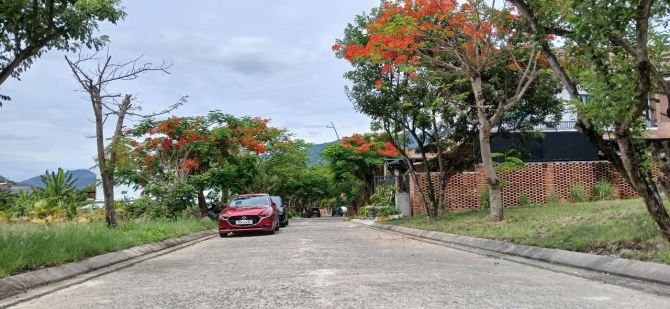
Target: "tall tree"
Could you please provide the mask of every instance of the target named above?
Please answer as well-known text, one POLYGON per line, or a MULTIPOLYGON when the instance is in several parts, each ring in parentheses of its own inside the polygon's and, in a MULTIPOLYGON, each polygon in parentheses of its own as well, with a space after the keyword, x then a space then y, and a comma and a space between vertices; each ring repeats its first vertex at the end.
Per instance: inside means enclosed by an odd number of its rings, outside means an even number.
MULTIPOLYGON (((0 2, 0 86, 10 77, 18 78, 21 73, 30 67, 30 65, 46 51, 52 49, 72 51, 82 46, 98 49, 107 41, 107 36, 96 36, 99 23, 105 21, 114 23, 127 16, 120 4, 120 0, 93 0, 89 1, 69 0, 5 0, 0 2)), ((0 107, 2 102, 11 99, 8 95, 0 94, 0 107)))
MULTIPOLYGON (((420 103, 428 113, 424 117, 438 154, 443 153, 440 149, 457 151, 459 147, 450 147, 439 139, 445 131, 454 131, 460 127, 453 121, 464 115, 469 116, 477 124, 481 157, 489 188, 491 204, 491 220, 498 221, 502 219, 501 182, 496 172, 491 149, 491 138, 495 128, 503 123, 508 112, 527 101, 527 95, 541 71, 543 64, 540 54, 522 32, 513 30, 515 19, 508 10, 486 5, 484 1, 472 0, 460 5, 455 1, 447 0, 438 1, 417 0, 413 1, 388 1, 367 28, 367 34, 358 34, 353 37, 370 36, 365 43, 349 43, 343 56, 353 62, 359 62, 363 59, 381 66, 382 77, 377 82, 376 87, 382 90, 386 87, 403 87, 414 84, 429 90, 433 89, 432 100, 420 103), (465 77, 469 83, 470 91, 466 93, 458 90, 465 77), (426 79, 439 82, 412 83, 412 79, 426 79), (468 93, 473 94, 470 102, 468 93)), ((397 113, 412 104, 404 102, 402 106, 391 107, 391 113, 397 113)), ((401 97, 386 97, 392 101, 408 99, 401 97)), ((440 154, 437 161, 439 166, 445 165, 440 154)), ((452 138, 456 145, 463 145, 460 140, 452 138)), ((345 46, 334 46, 337 51, 345 46)), ((415 138, 421 142, 425 137, 415 138)), ((440 189, 445 180, 440 180, 440 189)), ((440 173, 445 177, 449 173, 440 173)))
POLYGON ((374 170, 383 164, 387 159, 396 157, 398 154, 392 144, 376 133, 367 133, 365 134, 355 134, 350 137, 344 137, 337 143, 326 146, 323 150, 322 155, 328 162, 329 167, 333 171, 336 181, 344 180, 349 175, 353 176, 364 182, 364 194, 362 202, 367 203, 374 190, 374 170))
MULTIPOLYGON (((640 0, 636 1, 600 2, 574 0, 557 3, 538 1, 512 0, 519 13, 524 19, 554 71, 560 78, 579 114, 577 127, 603 152, 608 160, 622 173, 644 201, 647 209, 666 239, 670 240, 670 218, 653 177, 649 162, 655 158, 649 156, 649 146, 642 138, 642 132, 645 128, 644 113, 649 110, 649 98, 656 90, 670 99, 670 90, 660 66, 664 65, 663 57, 668 53, 668 35, 659 30, 666 24, 670 14, 670 3, 666 1, 640 0), (589 104, 583 104, 579 98, 578 85, 587 90, 590 96, 589 104), (563 38, 564 46, 554 46, 545 39, 550 35, 557 35, 563 38), (610 145, 603 135, 608 132, 612 133, 616 145, 610 145), (558 55, 564 55, 565 59, 559 61, 558 55)), ((661 143, 657 145, 656 153, 664 153, 664 159, 658 161, 664 175, 660 182, 670 191, 668 158, 670 149, 661 143)))
POLYGON ((110 85, 115 82, 133 80, 145 73, 154 71, 167 73, 168 66, 164 63, 157 65, 149 63, 139 64, 140 57, 124 63, 111 63, 111 56, 107 54, 104 59, 92 68, 88 68, 89 62, 97 60, 93 57, 83 57, 80 53, 78 58, 72 60, 66 56, 66 60, 74 77, 81 87, 82 91, 88 95, 95 117, 97 161, 102 181, 105 209, 105 219, 109 227, 116 227, 118 224, 115 212, 114 201, 115 172, 120 153, 125 150, 122 142, 125 117, 135 117, 146 118, 168 113, 185 103, 186 98, 182 97, 179 101, 161 112, 150 114, 143 114, 140 106, 131 94, 122 94, 109 91, 110 85), (117 117, 109 146, 105 146, 105 122, 111 117, 117 117))
POLYGON ((230 190, 237 192, 253 183, 259 155, 272 152, 284 137, 284 130, 268 127, 268 120, 249 117, 237 117, 217 111, 212 111, 207 116, 189 117, 172 117, 159 121, 148 119, 140 123, 128 133, 140 141, 132 139, 126 142, 133 147, 132 156, 136 164, 125 170, 123 179, 142 188, 144 192, 171 206, 171 210, 181 210, 191 205, 192 198, 196 196, 200 214, 204 217, 208 215, 205 191, 219 189, 224 203, 230 190))

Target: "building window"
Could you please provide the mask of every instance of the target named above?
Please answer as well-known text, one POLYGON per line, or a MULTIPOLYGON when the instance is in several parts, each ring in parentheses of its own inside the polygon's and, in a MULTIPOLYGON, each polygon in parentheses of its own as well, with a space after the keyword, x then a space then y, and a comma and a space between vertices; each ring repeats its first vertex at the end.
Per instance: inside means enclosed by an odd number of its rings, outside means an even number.
POLYGON ((583 103, 589 103, 589 95, 587 94, 580 94, 581 99, 583 103))

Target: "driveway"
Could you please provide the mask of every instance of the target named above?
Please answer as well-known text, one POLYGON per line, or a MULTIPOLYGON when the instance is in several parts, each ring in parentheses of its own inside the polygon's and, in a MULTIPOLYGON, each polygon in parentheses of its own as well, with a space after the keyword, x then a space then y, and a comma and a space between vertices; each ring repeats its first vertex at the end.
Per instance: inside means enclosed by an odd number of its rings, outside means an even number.
POLYGON ((399 235, 375 230, 336 218, 319 218, 292 220, 290 225, 274 235, 245 236, 211 239, 53 293, 20 305, 27 308, 306 308, 563 308, 587 307, 610 308, 670 308, 669 298, 512 262, 409 239, 399 235))

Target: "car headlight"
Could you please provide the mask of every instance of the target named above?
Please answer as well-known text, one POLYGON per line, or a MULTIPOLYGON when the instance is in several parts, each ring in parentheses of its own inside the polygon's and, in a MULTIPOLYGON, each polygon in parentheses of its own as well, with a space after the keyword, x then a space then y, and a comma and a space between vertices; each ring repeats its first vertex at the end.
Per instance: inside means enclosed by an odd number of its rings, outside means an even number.
POLYGON ((270 209, 261 215, 261 217, 271 217, 269 216, 273 215, 273 210, 271 207, 270 209))
POLYGON ((220 214, 219 217, 219 219, 223 220, 227 220, 231 217, 229 216, 225 216, 227 215, 220 214))

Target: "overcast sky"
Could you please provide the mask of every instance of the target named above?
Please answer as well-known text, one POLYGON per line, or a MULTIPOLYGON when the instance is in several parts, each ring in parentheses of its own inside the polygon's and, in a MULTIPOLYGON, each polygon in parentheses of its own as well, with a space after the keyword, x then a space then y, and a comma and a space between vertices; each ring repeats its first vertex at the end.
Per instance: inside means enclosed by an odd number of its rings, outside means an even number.
MULTIPOLYGON (((150 73, 136 81, 119 84, 117 89, 138 95, 146 111, 155 111, 175 102, 183 95, 189 95, 189 102, 173 114, 184 116, 201 115, 215 109, 240 116, 247 115, 270 118, 272 126, 288 128, 296 137, 315 143, 335 140, 334 131, 325 127, 332 120, 342 136, 369 130, 369 120, 354 111, 343 92, 345 81, 341 76, 349 67, 347 63, 334 57, 331 48, 335 38, 341 37, 345 26, 354 16, 378 4, 379 0, 244 0, 152 1, 128 0, 123 2, 129 17, 117 25, 103 24, 100 32, 110 36, 110 54, 119 62, 141 55, 149 62, 167 61, 173 64, 170 75, 150 73)), ((36 62, 22 77, 21 81, 13 79, 2 85, 2 93, 13 97, 0 110, 0 175, 19 181, 40 174, 46 169, 61 167, 68 169, 91 168, 94 164, 94 140, 85 137, 94 133, 92 108, 82 95, 68 69, 61 52, 51 51, 36 62)))

